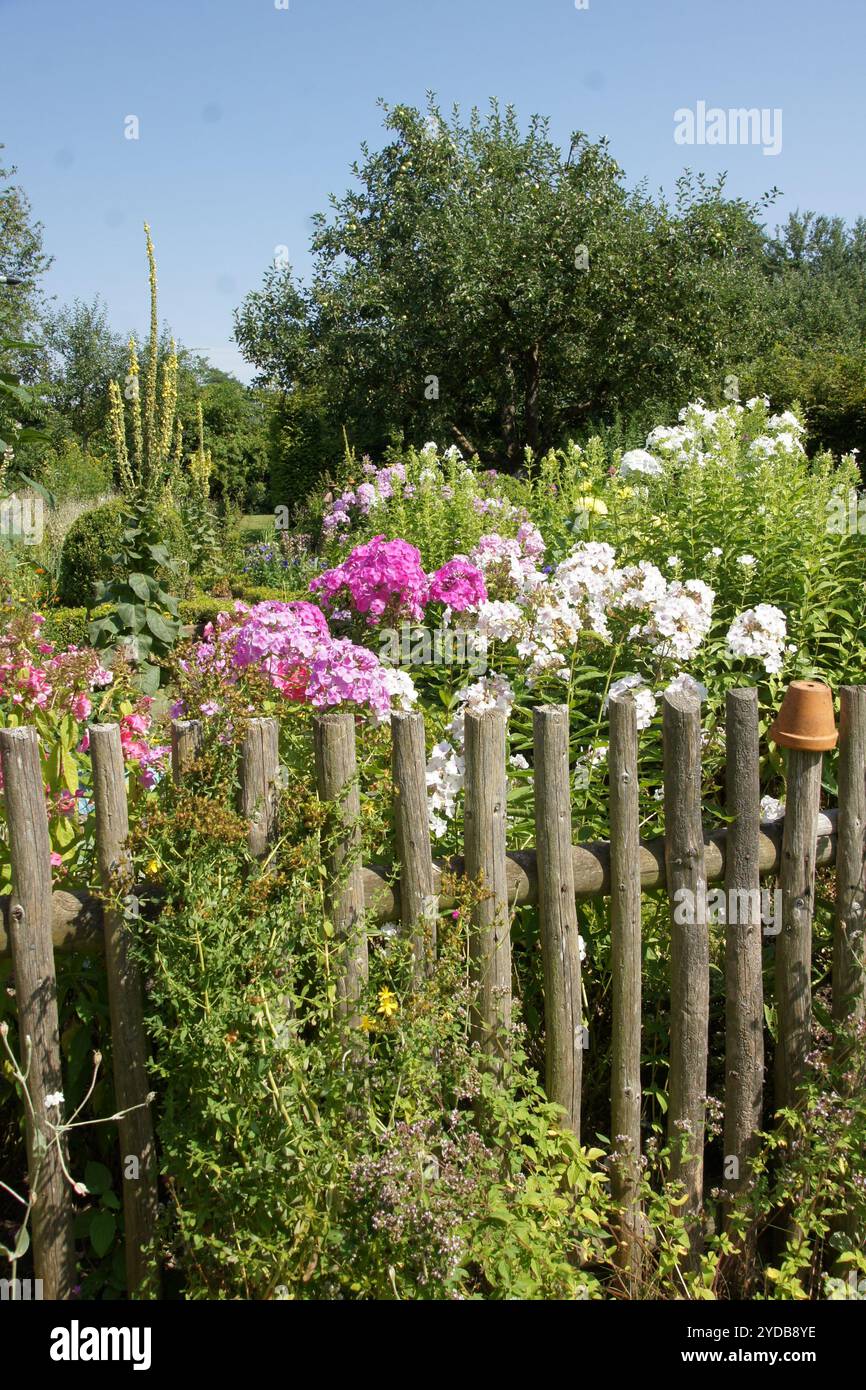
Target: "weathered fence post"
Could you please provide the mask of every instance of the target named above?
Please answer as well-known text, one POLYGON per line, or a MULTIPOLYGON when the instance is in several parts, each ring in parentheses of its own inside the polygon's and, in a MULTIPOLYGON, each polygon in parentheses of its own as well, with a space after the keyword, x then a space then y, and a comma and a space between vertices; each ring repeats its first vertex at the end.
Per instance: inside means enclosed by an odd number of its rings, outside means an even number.
POLYGON ((203 728, 200 720, 173 720, 171 728, 171 755, 173 779, 177 785, 194 762, 201 750, 203 742, 203 728))
MULTIPOLYGON (((104 893, 104 936, 116 1104, 121 1116, 118 1121, 123 1189, 127 1286, 130 1298, 142 1295, 147 1283, 148 1256, 152 1256, 158 1217, 158 1172, 147 1073, 148 1051, 144 1026, 140 975, 132 954, 124 904, 132 888, 132 871, 127 843, 129 830, 125 769, 118 725, 91 725, 90 736, 98 860, 104 893)), ((151 1285, 151 1294, 158 1296, 158 1274, 151 1285)), ((137 904, 133 899, 129 911, 137 914, 137 904)))
POLYGON ((277 781, 279 769, 279 732, 277 720, 272 717, 251 719, 245 732, 241 758, 241 812, 249 824, 248 842, 250 853, 258 858, 264 857, 275 838, 278 808, 277 781))
POLYGON ((726 810, 733 819, 728 827, 725 882, 726 914, 725 984, 726 992, 724 1157, 724 1188, 735 1196, 747 1182, 751 1161, 758 1149, 757 1135, 762 1123, 764 1052, 763 1026, 762 923, 759 854, 760 816, 759 736, 758 698, 756 689, 729 690, 726 700, 726 810))
MULTIPOLYGON (((852 1030, 866 1018, 866 936, 864 918, 866 911, 866 687, 843 686, 840 690, 838 787, 838 832, 836 866, 836 912, 834 933, 832 979, 832 1013, 838 1029, 835 1045, 836 1056, 844 1061, 850 1050, 852 1030)), ((845 1232, 853 1247, 857 1237, 857 1213, 849 1210, 838 1222, 838 1228, 845 1232)), ((840 1263, 833 1272, 844 1280, 848 1276, 848 1267, 840 1263)))
MULTIPOLYGON (((759 851, 760 835, 759 718, 757 690, 750 688, 729 691, 726 698, 726 809, 732 819, 728 827, 725 866, 725 1079, 723 1187, 731 1199, 727 1217, 733 1217, 733 1202, 749 1181, 751 1163, 759 1147, 758 1133, 762 1124, 764 1071, 763 948, 759 851)), ((731 1264, 730 1287, 733 1296, 745 1296, 755 1256, 755 1233, 751 1225, 740 1238, 739 1255, 731 1264)))
POLYGON ((816 862, 816 840, 821 788, 822 752, 787 749, 786 807, 779 883, 782 893, 782 932, 776 939, 775 986, 778 1021, 778 1038, 775 1063, 775 1100, 777 1109, 792 1106, 806 1069, 806 1059, 811 1049, 811 1005, 812 931, 816 862))
POLYGON ((472 1014, 472 1033, 484 1052, 494 1059, 494 1072, 499 1072, 507 1045, 506 1034, 511 1022, 511 955, 509 906, 507 897, 506 854, 507 779, 506 774, 506 718, 501 709, 482 712, 468 712, 465 717, 465 867, 470 880, 480 885, 482 895, 474 907, 470 945, 470 963, 475 992, 472 1014))
POLYGON ((25 1118, 32 1219, 32 1239, 36 1279, 42 1280, 45 1299, 69 1299, 76 1280, 71 1195, 63 1170, 60 1143, 48 1120, 63 1121, 62 1076, 56 982, 52 940, 52 888, 49 837, 40 747, 35 729, 25 727, 0 729, 0 761, 3 773, 12 874, 9 924, 19 1027, 19 1059, 26 1076, 32 1110, 25 1118))
MULTIPOLYGON (((668 1136, 672 1151, 672 1175, 683 1182, 687 1196, 686 1211, 696 1218, 702 1202, 709 1015, 709 950, 703 832, 701 817, 701 730, 699 701, 679 690, 663 696, 665 851, 668 893, 671 901, 671 1001, 669 1111, 668 1136)), ((693 1250, 700 1244, 695 1222, 693 1228, 693 1250)))
POLYGON ((569 763, 569 719, 566 705, 538 707, 534 711, 534 790, 540 936, 544 971, 545 1003, 546 1089, 549 1099, 565 1108, 564 1122, 579 1138, 584 1031, 582 1019, 581 969, 572 851, 571 793, 569 763))
POLYGON ((840 729, 838 783, 839 808, 836 871, 836 915, 833 956, 832 1003, 834 1022, 847 1027, 855 1026, 866 1017, 866 934, 863 929, 866 912, 866 687, 843 686, 840 691, 840 729))
POLYGON ((416 985, 433 970, 436 948, 436 898, 434 892, 433 868, 427 808, 425 731, 423 715, 418 712, 395 712, 391 718, 392 746, 392 771, 397 852, 400 868, 400 907, 402 923, 413 944, 413 972, 416 985))
POLYGON ((368 971, 368 956, 364 917, 364 890, 362 866, 360 860, 360 795, 357 770, 354 715, 348 713, 328 713, 314 717, 314 730, 317 791, 321 800, 332 805, 324 853, 327 875, 325 886, 326 911, 332 923, 340 955, 337 980, 338 1011, 354 1026, 359 1025, 358 1004, 368 971))
POLYGON ((608 760, 610 792, 610 838, 612 1038, 611 1092, 611 1143, 617 1157, 611 1172, 612 1192, 621 1212, 617 1263, 635 1281, 639 1275, 642 1254, 639 1205, 641 1085, 641 1003, 642 931, 637 716, 633 697, 612 697, 609 703, 610 733, 608 760))

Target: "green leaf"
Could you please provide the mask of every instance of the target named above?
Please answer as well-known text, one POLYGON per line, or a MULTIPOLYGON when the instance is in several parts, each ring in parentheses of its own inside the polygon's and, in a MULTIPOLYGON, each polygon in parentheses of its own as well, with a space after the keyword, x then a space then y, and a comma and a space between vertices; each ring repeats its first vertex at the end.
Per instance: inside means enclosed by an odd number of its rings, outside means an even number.
POLYGON ((63 751, 61 758, 61 776, 63 785, 73 794, 78 790, 80 778, 78 766, 76 760, 68 751, 63 751))
POLYGON ((119 602, 116 611, 119 621, 127 631, 138 632, 144 624, 146 611, 143 605, 125 602, 119 602))
POLYGON ((149 663, 145 663, 140 667, 138 679, 140 687, 143 693, 148 694, 155 694, 159 687, 160 673, 160 668, 149 663))
MULTIPOLYGON (((19 470, 17 475, 20 482, 33 491, 46 502, 50 509, 56 509, 56 499, 52 493, 35 480, 19 470)), ((46 437, 44 432, 27 429, 22 429, 18 434, 18 443, 33 442, 38 442, 46 437), (34 440, 28 440, 24 438, 25 434, 34 434, 38 437, 34 440)))
POLYGON ((85 1167, 84 1182, 90 1193, 101 1194, 111 1189, 112 1177, 109 1169, 102 1163, 95 1161, 89 1161, 85 1167))
POLYGON ((59 816, 51 822, 52 840, 60 850, 66 849, 74 841, 76 833, 74 824, 68 816, 59 816))
POLYGON ((11 339, 4 337, 2 339, 2 348, 7 351, 37 351, 42 349, 45 344, 15 339, 11 339))
POLYGON ((97 647, 111 644, 122 630, 120 622, 115 614, 109 614, 102 618, 92 620, 88 625, 88 637, 92 645, 97 647))
POLYGON ((150 598, 152 590, 153 581, 147 576, 138 572, 132 572, 127 579, 127 583, 139 599, 146 603, 150 598))
POLYGON ((21 1259, 30 1247, 30 1235, 29 1228, 26 1224, 19 1230, 12 1256, 13 1260, 21 1259))
POLYGON ((146 611, 146 621, 149 629, 156 639, 168 645, 172 644, 176 636, 176 625, 169 625, 156 610, 149 607, 146 611))
POLYGON ((91 1219, 89 1227, 89 1237, 94 1251, 100 1258, 107 1253, 114 1239, 116 1231, 116 1218, 113 1212, 103 1209, 94 1213, 91 1219))

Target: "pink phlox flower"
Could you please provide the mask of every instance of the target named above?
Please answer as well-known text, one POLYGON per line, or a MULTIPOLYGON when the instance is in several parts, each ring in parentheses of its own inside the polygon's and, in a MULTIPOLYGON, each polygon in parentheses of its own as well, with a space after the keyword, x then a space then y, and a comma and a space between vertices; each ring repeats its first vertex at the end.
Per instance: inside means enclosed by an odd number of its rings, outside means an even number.
POLYGON ((487 600, 487 591, 482 572, 463 555, 457 555, 433 574, 430 579, 429 597, 433 601, 441 602, 456 612, 475 610, 487 600))
POLYGON ((387 614, 389 618, 420 621, 423 617, 429 587, 418 550, 403 540, 387 541, 380 535, 354 549, 342 564, 311 580, 310 591, 321 594, 322 603, 329 609, 347 606, 373 626, 387 614))

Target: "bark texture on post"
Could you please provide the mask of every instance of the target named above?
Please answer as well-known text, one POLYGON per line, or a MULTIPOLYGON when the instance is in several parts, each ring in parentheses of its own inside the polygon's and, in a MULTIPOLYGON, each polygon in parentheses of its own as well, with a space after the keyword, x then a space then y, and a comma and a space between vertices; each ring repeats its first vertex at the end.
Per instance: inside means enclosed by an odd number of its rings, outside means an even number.
POLYGON ((435 962, 437 902, 434 887, 432 856, 427 807, 425 726, 423 715, 418 712, 391 714, 392 771, 397 852, 400 869, 400 914, 403 927, 413 944, 414 976, 416 984, 431 973, 435 962))
POLYGON ((470 946, 470 963, 476 991, 472 1012, 472 1033, 484 1052, 496 1059, 501 1059, 511 1018, 511 963, 510 924, 506 869, 506 720, 503 711, 495 710, 482 713, 468 712, 465 718, 465 862, 467 876, 481 887, 483 896, 474 908, 470 946))
POLYGON ((148 1051, 143 1019, 141 978, 132 954, 126 913, 137 915, 137 902, 132 897, 131 861, 127 845, 129 830, 125 770, 118 725, 91 725, 90 736, 98 860, 105 899, 104 914, 105 959, 110 1011, 114 1079, 117 1111, 130 1111, 118 1120, 125 1227, 125 1258, 129 1298, 159 1295, 159 1279, 148 1278, 148 1260, 152 1257, 158 1219, 158 1170, 147 1075, 148 1051))
POLYGON ((45 1299, 69 1299, 76 1281, 71 1192, 63 1173, 59 1143, 48 1121, 61 1122, 65 1107, 53 1099, 63 1092, 56 982, 52 942, 52 890, 49 836, 40 745, 34 728, 0 729, 0 744, 12 874, 9 921, 19 1027, 19 1063, 26 1074, 33 1113, 26 1113, 28 1176, 32 1209, 31 1226, 35 1277, 42 1280, 45 1299))
POLYGON ((326 910, 333 925, 338 950, 337 991, 338 1010, 354 1028, 359 1025, 358 1004, 368 973, 368 957, 364 915, 364 884, 360 853, 360 796, 357 767, 354 716, 349 713, 329 713, 315 717, 314 729, 317 790, 321 800, 330 805, 331 811, 325 831, 324 855, 327 872, 325 888, 326 910))
POLYGON ((203 746, 203 728, 200 720, 173 720, 171 728, 171 757, 173 778, 175 785, 179 783, 195 761, 203 746))
POLYGON ((703 1198, 703 1160, 708 1052, 709 1001, 709 941, 706 898, 707 890, 701 818, 701 744, 700 705, 694 697, 678 691, 664 695, 664 796, 667 885, 671 903, 671 993, 669 1115, 668 1134, 672 1149, 672 1175, 683 1182, 687 1195, 686 1210, 696 1218, 703 1198))
POLYGON ((241 761, 241 802, 242 814, 249 824, 248 846, 252 855, 260 859, 265 855, 276 837, 278 806, 277 780, 279 769, 279 733, 277 720, 272 717, 250 719, 244 738, 241 761))
POLYGON ((581 971, 578 924, 573 877, 568 707, 546 706, 534 710, 534 783, 540 931, 545 990, 546 1091, 549 1099, 565 1109, 564 1123, 580 1138, 580 1112, 584 1031, 582 1017, 581 971))
POLYGON ((812 922, 814 908, 816 831, 819 812, 822 765, 822 753, 788 749, 785 823, 779 883, 782 893, 782 930, 776 941, 775 986, 778 1022, 775 1074, 776 1108, 793 1106, 798 1087, 804 1077, 807 1057, 811 1048, 811 968, 812 922))
POLYGON ((612 1053, 611 1080, 611 1141, 618 1158, 611 1171, 612 1192, 622 1213, 619 1229, 618 1264, 636 1280, 641 1262, 641 1220, 638 1194, 640 1171, 641 1062, 642 934, 637 716, 632 697, 613 697, 610 701, 610 741, 608 759, 610 794, 612 1053))
POLYGON ((853 1028, 866 1017, 866 934, 863 927, 866 914, 866 687, 843 686, 840 692, 840 732, 838 782, 839 801, 836 884, 837 888, 833 960, 832 1008, 835 1022, 853 1028))
POLYGON ((726 701, 726 785, 727 813, 734 817, 728 828, 725 883, 726 895, 726 1043, 725 1052, 724 1189, 736 1195, 748 1180, 750 1164, 758 1148, 757 1134, 762 1124, 764 1052, 763 970, 759 851, 760 819, 759 739, 758 697, 755 689, 729 690, 726 701))

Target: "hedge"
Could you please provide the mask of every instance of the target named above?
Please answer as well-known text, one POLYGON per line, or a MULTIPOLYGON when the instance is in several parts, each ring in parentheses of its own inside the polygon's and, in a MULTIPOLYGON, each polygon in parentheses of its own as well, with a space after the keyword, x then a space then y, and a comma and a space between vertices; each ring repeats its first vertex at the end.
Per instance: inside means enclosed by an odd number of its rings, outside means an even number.
POLYGON ((59 650, 71 646, 85 647, 90 645, 88 637, 88 625, 91 620, 104 616, 110 611, 110 605, 105 604, 98 606, 91 610, 78 606, 65 606, 43 609, 45 621, 42 631, 44 640, 52 642, 59 650))

